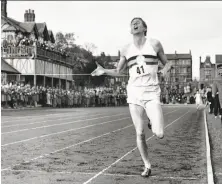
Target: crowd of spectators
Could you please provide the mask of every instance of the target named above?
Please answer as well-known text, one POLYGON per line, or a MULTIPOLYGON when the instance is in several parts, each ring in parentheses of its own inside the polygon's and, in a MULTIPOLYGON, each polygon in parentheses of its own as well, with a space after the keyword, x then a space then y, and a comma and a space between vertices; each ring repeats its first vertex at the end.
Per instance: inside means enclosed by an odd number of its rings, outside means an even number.
POLYGON ((111 88, 94 88, 88 89, 86 88, 82 90, 72 90, 74 89, 66 90, 58 88, 45 87, 41 86, 31 86, 28 84, 11 83, 9 84, 1 84, 1 102, 2 108, 14 108, 35 107, 39 106, 46 107, 63 108, 70 107, 68 108, 75 107, 97 107, 101 106, 105 107, 110 106, 122 106, 126 105, 126 95, 125 91, 121 91, 117 92, 111 88))
POLYGON ((188 94, 185 94, 184 92, 180 92, 177 90, 172 89, 174 90, 172 90, 169 89, 165 90, 165 92, 161 94, 161 102, 164 104, 195 104, 194 92, 193 94, 193 92, 188 94))
POLYGON ((22 48, 25 47, 36 47, 36 46, 45 50, 51 51, 56 53, 62 56, 68 57, 69 55, 70 57, 69 53, 66 52, 66 47, 68 47, 68 45, 66 44, 63 45, 65 46, 58 48, 55 46, 57 45, 48 41, 39 40, 35 39, 31 39, 25 36, 23 37, 22 35, 22 38, 15 40, 6 40, 6 39, 2 41, 2 46, 3 48, 14 47, 22 48))
MULTIPOLYGON (((75 89, 66 90, 59 88, 55 88, 39 86, 31 86, 28 84, 24 85, 23 83, 10 82, 12 83, 6 83, 1 85, 1 104, 2 108, 12 108, 37 107, 37 106, 58 108, 87 107, 98 107, 119 106, 123 106, 127 105, 126 99, 127 97, 126 91, 122 89, 118 90, 111 88, 100 87, 94 88, 75 89)), ((216 91, 215 86, 212 90, 212 87, 208 86, 208 87, 192 90, 196 91, 190 94, 178 93, 175 90, 171 91, 169 90, 167 94, 161 94, 161 102, 164 104, 194 104, 198 93, 201 98, 203 104, 209 107, 209 113, 214 114, 215 118, 222 117, 222 110, 219 99, 221 98, 220 95, 222 95, 220 91, 216 91)))

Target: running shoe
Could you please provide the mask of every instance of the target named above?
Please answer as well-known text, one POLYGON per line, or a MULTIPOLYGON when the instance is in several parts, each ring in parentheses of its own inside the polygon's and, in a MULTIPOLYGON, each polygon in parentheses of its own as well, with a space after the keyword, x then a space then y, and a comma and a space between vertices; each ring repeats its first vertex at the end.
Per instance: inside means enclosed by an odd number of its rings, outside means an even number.
POLYGON ((151 169, 149 168, 144 168, 144 170, 141 174, 142 177, 149 177, 151 174, 151 169))

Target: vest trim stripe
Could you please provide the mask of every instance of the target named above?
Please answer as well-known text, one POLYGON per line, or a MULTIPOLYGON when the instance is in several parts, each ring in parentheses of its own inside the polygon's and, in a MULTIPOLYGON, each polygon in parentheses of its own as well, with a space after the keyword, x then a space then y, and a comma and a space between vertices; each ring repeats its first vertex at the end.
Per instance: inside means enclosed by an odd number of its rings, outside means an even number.
MULTIPOLYGON (((158 59, 157 58, 159 57, 152 55, 142 55, 146 58, 158 59)), ((128 62, 137 58, 138 55, 134 56, 131 57, 127 60, 128 62)))
MULTIPOLYGON (((155 62, 146 62, 146 65, 158 65, 158 62, 154 61, 155 62)), ((136 65, 139 65, 136 63, 131 64, 133 65, 127 66, 130 68, 136 65)))

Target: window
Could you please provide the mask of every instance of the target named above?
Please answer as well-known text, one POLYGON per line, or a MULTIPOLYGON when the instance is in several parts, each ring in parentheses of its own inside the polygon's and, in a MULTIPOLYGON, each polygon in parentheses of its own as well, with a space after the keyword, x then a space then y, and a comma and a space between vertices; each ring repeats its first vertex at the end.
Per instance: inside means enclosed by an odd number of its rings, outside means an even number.
POLYGON ((182 71, 182 73, 187 73, 187 68, 183 68, 182 71))
POLYGON ((189 65, 191 64, 191 61, 190 60, 186 60, 186 64, 189 65))
POLYGON ((171 68, 171 73, 175 73, 175 68, 173 68, 172 70, 171 68))
POLYGON ((189 66, 187 69, 188 74, 189 73, 191 72, 191 68, 189 66))
POLYGON ((210 75, 210 70, 205 70, 205 75, 210 75))
POLYGON ((7 35, 7 40, 9 41, 13 40, 13 35, 9 34, 11 35, 7 35))
POLYGON ((176 61, 175 63, 175 60, 171 60, 172 65, 175 65, 176 61))

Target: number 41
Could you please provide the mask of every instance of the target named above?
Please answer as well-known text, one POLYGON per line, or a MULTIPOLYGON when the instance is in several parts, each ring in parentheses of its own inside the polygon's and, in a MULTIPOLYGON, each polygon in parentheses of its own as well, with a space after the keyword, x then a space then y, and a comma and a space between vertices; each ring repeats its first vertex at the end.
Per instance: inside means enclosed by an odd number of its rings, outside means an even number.
POLYGON ((137 72, 138 74, 145 73, 144 70, 143 66, 139 66, 141 67, 137 67, 137 72))

